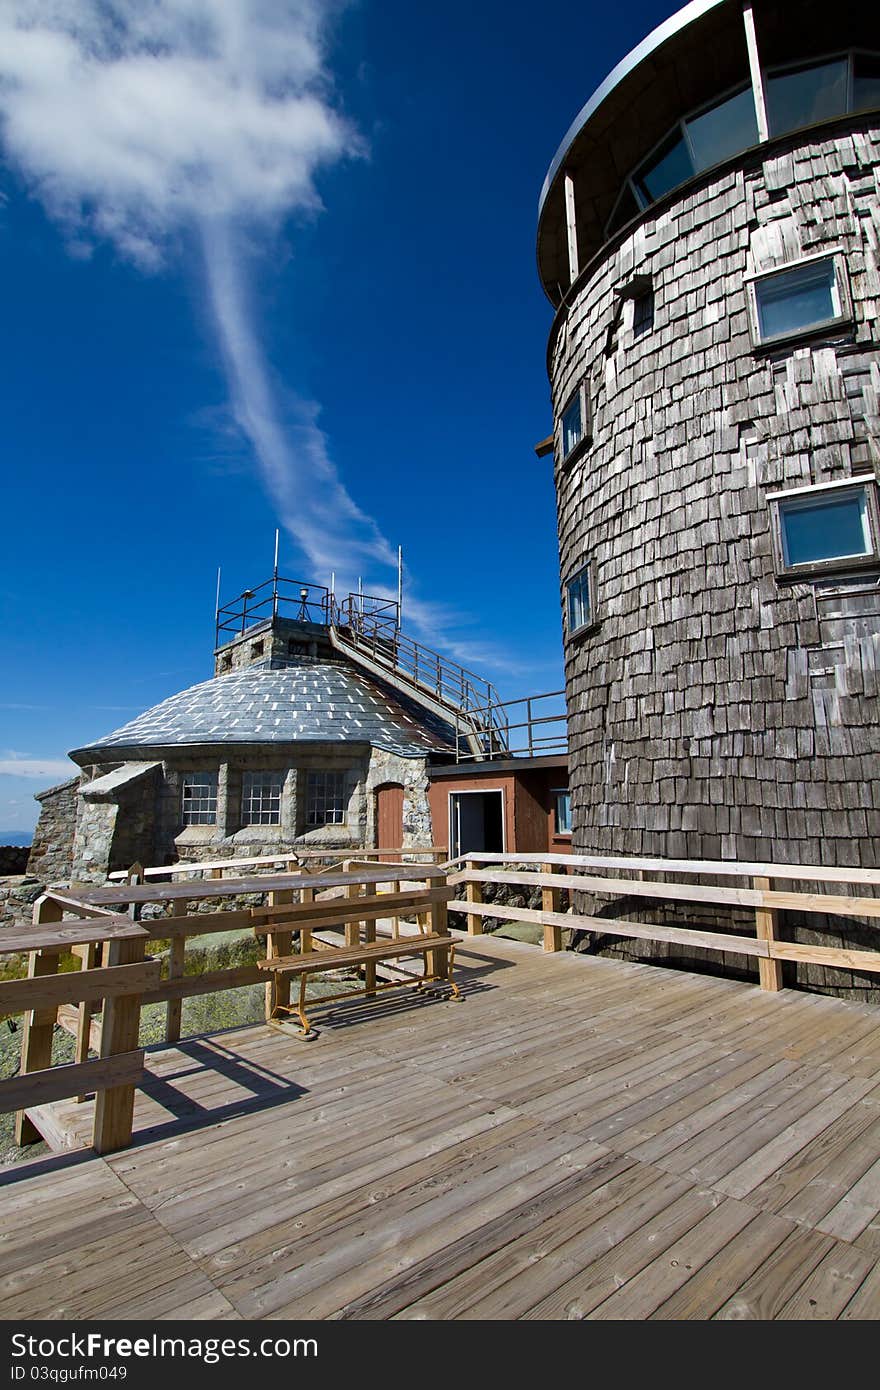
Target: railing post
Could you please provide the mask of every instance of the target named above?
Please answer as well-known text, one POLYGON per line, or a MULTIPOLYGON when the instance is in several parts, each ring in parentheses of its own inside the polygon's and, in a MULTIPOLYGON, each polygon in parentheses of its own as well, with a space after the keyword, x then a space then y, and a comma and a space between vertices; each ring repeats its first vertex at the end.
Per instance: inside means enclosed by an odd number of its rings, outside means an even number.
MULTIPOLYGON (((266 986, 266 998, 265 1003, 267 1019, 271 1018, 274 1008, 278 1006, 289 1007, 291 976, 269 971, 270 979, 266 986)), ((276 931, 273 926, 267 934, 267 956, 271 958, 290 954, 292 946, 292 931, 276 931)), ((293 889, 269 891, 268 903, 269 909, 293 903, 293 889)))
MULTIPOLYGON (((93 1006, 89 1001, 82 1001, 78 1007, 77 1026, 74 1061, 79 1064, 87 1061, 90 1048, 91 1023, 93 1006)), ((81 960, 81 969, 88 970, 95 967, 97 950, 96 945, 92 943, 72 946, 72 954, 81 960)), ((87 1095, 79 1095, 75 1097, 76 1103, 82 1103, 87 1099, 87 1095)))
MULTIPOLYGON (((344 931, 345 935, 345 945, 351 947, 359 945, 360 941, 360 921, 350 920, 345 923, 344 931)), ((355 899, 361 896, 361 883, 350 883, 346 885, 346 898, 355 899)))
MULTIPOLYGON (((782 962, 771 958, 758 957, 759 985, 762 990, 777 992, 783 989, 782 962)), ((757 939, 769 943, 778 940, 778 912, 774 909, 758 907, 755 914, 757 939)), ((772 881, 766 877, 753 877, 753 887, 758 891, 770 891, 772 881)))
MULTIPOLYGON (((466 899, 468 903, 483 903, 482 883, 468 881, 465 886, 466 892, 466 899)), ((469 936, 483 935, 483 926, 482 917, 477 914, 467 914, 467 928, 469 936)), ((476 861, 467 860, 465 866, 468 872, 477 871, 478 865, 476 861)))
MULTIPOLYGON (((558 952, 562 950, 562 929, 560 925, 544 922, 543 927, 543 948, 545 952, 558 952)), ((542 913, 558 913, 561 909, 561 889, 554 887, 542 887, 542 913)), ((542 864, 541 869, 542 874, 550 874, 555 872, 554 866, 550 864, 542 864)))
MULTIPOLYGON (((183 977, 185 969, 186 937, 182 936, 171 936, 170 943, 168 977, 169 982, 183 977)), ((167 1043, 174 1043, 180 1039, 181 1029, 183 999, 170 999, 166 1006, 166 1021, 165 1038, 167 1043)), ((189 903, 184 901, 181 905, 181 916, 186 917, 189 911, 189 903)))
MULTIPOLYGON (((128 1084, 97 1092, 95 1107, 94 1132, 94 1149, 101 1155, 127 1146, 132 1138, 135 1085, 128 1084)), ((141 1002, 141 995, 134 995, 104 999, 101 1050, 101 1058, 135 1050, 138 1046, 141 1002)), ((145 959, 145 938, 108 941, 105 954, 108 966, 137 963, 145 959)))
MULTIPOLYGON (((20 1074, 44 1069, 51 1065, 52 1043, 57 1009, 31 1010, 24 1016, 21 1049, 20 1074)), ((32 951, 29 956, 28 978, 57 973, 59 958, 58 952, 32 951)), ((33 906, 33 923, 37 925, 62 921, 63 908, 47 897, 40 897, 33 906)), ((41 1141, 41 1135, 22 1109, 15 1114, 14 1137, 17 1145, 22 1146, 41 1141)))
MULTIPOLYGON (((302 924, 299 934, 300 952, 305 953, 312 950, 312 931, 310 927, 302 924)), ((300 890, 300 903, 313 903, 315 900, 315 892, 314 888, 303 886, 300 890)))
MULTIPOLYGON (((448 936, 448 906, 446 901, 433 901, 430 908, 430 931, 434 934, 441 936, 448 936)), ((447 947, 441 947, 428 953, 426 964, 429 972, 442 979, 449 979, 449 951, 447 947)))

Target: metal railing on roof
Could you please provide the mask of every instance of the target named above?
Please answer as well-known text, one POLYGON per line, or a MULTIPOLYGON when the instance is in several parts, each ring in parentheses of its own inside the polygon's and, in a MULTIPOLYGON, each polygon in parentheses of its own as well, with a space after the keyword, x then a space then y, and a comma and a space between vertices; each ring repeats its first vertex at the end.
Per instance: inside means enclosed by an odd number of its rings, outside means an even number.
POLYGON ((568 750, 567 713, 564 691, 556 691, 491 705, 481 712, 481 718, 465 728, 456 727, 456 762, 522 757, 527 758, 566 754, 568 750))

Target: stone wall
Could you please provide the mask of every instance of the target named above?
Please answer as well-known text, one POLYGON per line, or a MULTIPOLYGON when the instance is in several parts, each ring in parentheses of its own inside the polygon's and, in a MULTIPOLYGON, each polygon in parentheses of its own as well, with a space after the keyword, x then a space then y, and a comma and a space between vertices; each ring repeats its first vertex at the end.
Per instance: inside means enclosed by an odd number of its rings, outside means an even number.
POLYGON ((25 873, 31 848, 11 845, 0 845, 0 876, 20 875, 25 873))
POLYGON ((31 925, 33 904, 44 890, 44 884, 32 876, 16 875, 0 877, 0 931, 7 928, 31 925))
POLYGON ((78 805, 79 776, 37 794, 35 799, 40 803, 40 814, 27 864, 28 872, 40 878, 45 882, 64 881, 69 878, 72 870, 74 838, 78 805))

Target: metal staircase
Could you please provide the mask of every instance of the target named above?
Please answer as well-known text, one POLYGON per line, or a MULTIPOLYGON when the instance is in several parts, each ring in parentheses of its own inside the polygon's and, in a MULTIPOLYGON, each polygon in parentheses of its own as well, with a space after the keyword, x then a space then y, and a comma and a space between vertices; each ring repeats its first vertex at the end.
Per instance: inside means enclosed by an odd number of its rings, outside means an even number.
POLYGON ((408 636, 397 625, 397 605, 390 601, 371 599, 361 595, 350 595, 343 605, 335 606, 329 634, 335 650, 414 700, 453 727, 457 747, 466 744, 471 758, 481 760, 504 755, 508 747, 508 732, 496 688, 484 678, 408 636))

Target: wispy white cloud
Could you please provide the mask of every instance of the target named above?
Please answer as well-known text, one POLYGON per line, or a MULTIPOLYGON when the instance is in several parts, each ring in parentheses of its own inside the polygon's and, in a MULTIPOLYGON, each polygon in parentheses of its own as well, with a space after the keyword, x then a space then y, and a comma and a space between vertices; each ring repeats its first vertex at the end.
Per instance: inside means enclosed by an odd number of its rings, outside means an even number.
MULTIPOLYGON (((329 24, 346 0, 0 0, 0 128, 8 157, 62 228, 74 255, 88 255, 97 240, 110 241, 124 258, 147 270, 156 270, 180 242, 195 238, 203 256, 208 296, 227 378, 231 408, 282 523, 321 582, 335 569, 341 591, 363 574, 369 590, 378 591, 396 563, 396 547, 355 500, 332 459, 316 403, 276 383, 258 329, 248 277, 253 255, 265 249, 287 217, 313 217, 322 207, 315 180, 321 168, 364 153, 364 142, 338 109, 325 51, 329 24)), ((408 617, 421 632, 453 649, 456 616, 418 595, 410 580, 408 617)))
POLYGON ((250 443, 265 484, 288 531, 321 578, 333 568, 356 575, 370 565, 393 565, 395 550, 352 498, 330 457, 316 403, 278 392, 257 330, 247 279, 248 248, 261 245, 290 214, 312 216, 322 207, 314 179, 320 167, 364 152, 361 138, 334 107, 332 80, 323 55, 328 20, 340 5, 313 0, 159 0, 138 6, 122 0, 0 0, 0 115, 6 152, 66 233, 71 250, 85 254, 96 240, 110 240, 124 257, 149 270, 159 266, 180 234, 195 233, 203 252, 207 286, 237 424, 250 443))
POLYGON ((0 775, 28 778, 61 780, 74 776, 79 769, 67 759, 55 757, 40 758, 11 756, 0 758, 0 775))

